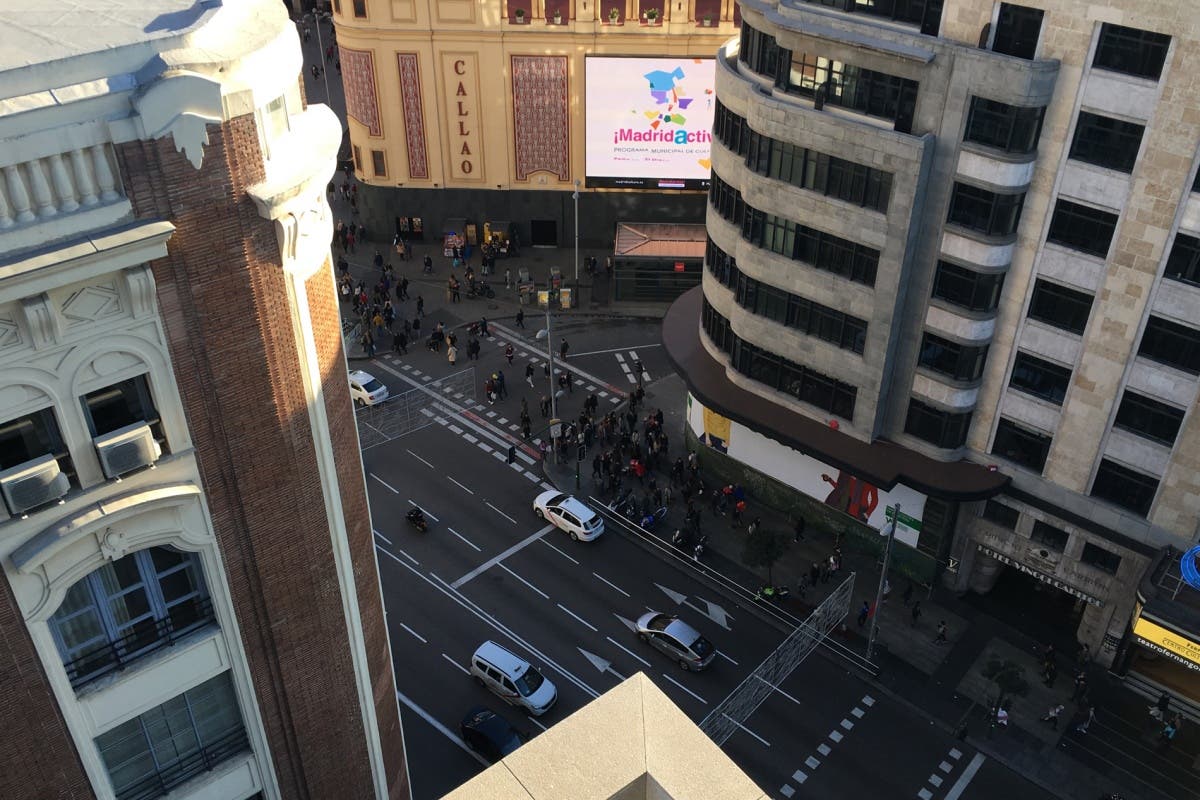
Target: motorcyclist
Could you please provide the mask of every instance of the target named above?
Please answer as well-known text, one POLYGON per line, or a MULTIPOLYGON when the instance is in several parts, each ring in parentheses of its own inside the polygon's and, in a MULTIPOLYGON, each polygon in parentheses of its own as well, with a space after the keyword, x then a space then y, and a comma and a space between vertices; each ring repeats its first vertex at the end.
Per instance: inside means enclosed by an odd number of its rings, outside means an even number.
POLYGON ((423 512, 418 506, 407 513, 406 517, 411 522, 419 526, 425 525, 425 517, 423 512))

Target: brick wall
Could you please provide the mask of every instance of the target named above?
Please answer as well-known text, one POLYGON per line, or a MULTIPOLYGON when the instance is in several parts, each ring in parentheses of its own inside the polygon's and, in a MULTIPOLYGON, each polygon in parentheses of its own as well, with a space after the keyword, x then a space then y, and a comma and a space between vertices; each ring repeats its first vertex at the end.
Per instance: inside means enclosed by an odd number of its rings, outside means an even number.
MULTIPOLYGON (((292 798, 368 798, 374 795, 330 537, 277 244, 271 223, 259 216, 245 189, 264 177, 253 117, 247 116, 210 128, 202 170, 194 170, 170 139, 123 144, 118 150, 121 172, 137 216, 167 218, 177 226, 166 258, 152 264, 176 376, 201 469, 203 486, 228 574, 236 612, 283 797, 292 798)), ((352 527, 362 528, 367 513, 364 503, 352 511, 352 527)))
POLYGON ((0 675, 4 676, 0 695, 0 720, 23 720, 25 725, 0 724, 0 751, 3 755, 3 767, 0 771, 0 798, 7 800, 71 800, 95 797, 42 666, 8 581, 0 580, 0 675))

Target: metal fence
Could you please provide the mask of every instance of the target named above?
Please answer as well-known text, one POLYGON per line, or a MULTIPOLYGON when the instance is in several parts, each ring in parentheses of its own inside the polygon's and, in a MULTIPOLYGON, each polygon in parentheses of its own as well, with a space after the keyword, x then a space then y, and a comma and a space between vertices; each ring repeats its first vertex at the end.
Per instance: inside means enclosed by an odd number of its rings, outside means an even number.
POLYGON ((476 398, 475 368, 471 367, 400 393, 392 393, 384 403, 361 408, 356 412, 360 446, 364 450, 416 431, 433 423, 436 417, 456 414, 457 405, 472 406, 476 398))
POLYGON ((762 704, 828 634, 845 620, 849 612, 855 577, 853 573, 811 613, 804 623, 798 627, 736 688, 708 714, 699 726, 718 746, 722 745, 762 704))

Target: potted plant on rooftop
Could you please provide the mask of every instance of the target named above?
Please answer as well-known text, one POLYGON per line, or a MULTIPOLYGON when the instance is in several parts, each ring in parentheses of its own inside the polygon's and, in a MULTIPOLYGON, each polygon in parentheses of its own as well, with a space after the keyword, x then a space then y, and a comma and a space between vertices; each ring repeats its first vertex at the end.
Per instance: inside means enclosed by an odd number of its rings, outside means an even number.
POLYGON ((525 11, 523 8, 517 8, 514 13, 516 23, 520 24, 524 23, 525 11))
POLYGON ((649 24, 654 26, 657 22, 659 12, 656 8, 651 8, 646 11, 646 16, 649 24))
POLYGON ((620 13, 619 9, 615 5, 609 9, 609 18, 610 24, 615 25, 619 23, 620 17, 620 13))
POLYGON ((705 14, 702 18, 702 27, 711 27, 713 20, 711 13, 705 14))
POLYGON ((561 9, 555 9, 553 16, 553 23, 556 25, 561 25, 563 21, 562 13, 561 9))

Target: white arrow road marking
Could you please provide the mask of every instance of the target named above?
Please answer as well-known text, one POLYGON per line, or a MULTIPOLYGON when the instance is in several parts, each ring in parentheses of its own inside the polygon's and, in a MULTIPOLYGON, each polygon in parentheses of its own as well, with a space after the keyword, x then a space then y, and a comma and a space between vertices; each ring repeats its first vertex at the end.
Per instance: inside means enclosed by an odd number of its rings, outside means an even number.
POLYGON ((682 603, 687 599, 688 595, 674 591, 656 583, 655 586, 658 588, 674 601, 677 605, 682 603))
POLYGON ((697 597, 696 599, 707 607, 706 615, 721 627, 727 630, 731 629, 728 622, 734 618, 719 605, 710 601, 697 597))
POLYGON ((610 662, 601 657, 582 648, 576 647, 580 652, 599 672, 603 673, 607 672, 612 674, 623 681, 626 678, 613 669, 610 662))
POLYGON ((638 629, 636 622, 622 616, 614 613, 615 617, 632 632, 636 633, 638 629))
POLYGON ((688 595, 678 592, 656 583, 655 585, 678 605, 683 605, 709 618, 726 630, 730 630, 728 620, 732 618, 723 608, 713 603, 697 598, 700 602, 705 604, 706 608, 702 608, 688 601, 688 595))

